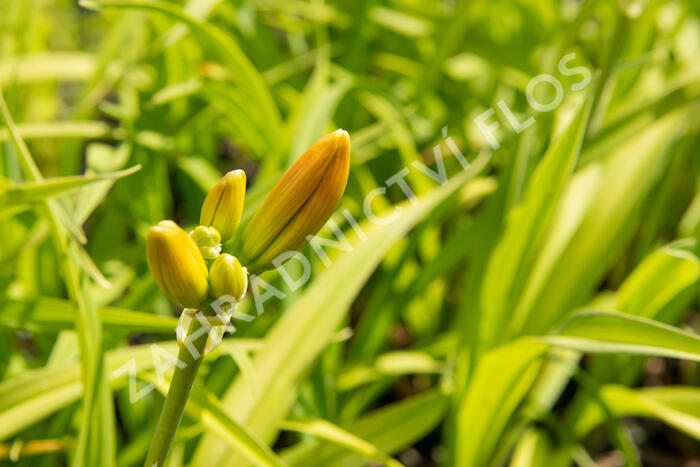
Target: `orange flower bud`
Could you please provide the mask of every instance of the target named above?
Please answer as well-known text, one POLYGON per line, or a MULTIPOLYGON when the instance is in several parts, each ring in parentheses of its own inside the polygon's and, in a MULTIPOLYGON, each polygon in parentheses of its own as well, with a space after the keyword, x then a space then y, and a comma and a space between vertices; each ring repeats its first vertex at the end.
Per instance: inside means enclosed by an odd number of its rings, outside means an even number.
POLYGON ((349 171, 350 155, 350 138, 346 131, 340 129, 323 137, 302 155, 283 175, 271 191, 242 233, 240 240, 240 258, 250 271, 254 273, 270 269, 272 260, 282 253, 301 249, 307 241, 307 236, 316 234, 329 218, 339 203, 346 185, 349 171))

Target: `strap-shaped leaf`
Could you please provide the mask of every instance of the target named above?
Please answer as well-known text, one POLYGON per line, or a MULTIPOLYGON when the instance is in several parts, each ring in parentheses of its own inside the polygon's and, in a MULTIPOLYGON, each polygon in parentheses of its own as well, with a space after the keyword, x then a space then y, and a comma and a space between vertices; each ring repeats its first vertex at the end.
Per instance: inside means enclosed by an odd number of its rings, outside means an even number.
POLYGON ((576 313, 561 326, 553 335, 535 338, 540 341, 588 353, 623 353, 667 357, 700 361, 700 336, 650 319, 638 317, 614 311, 596 310, 583 310, 576 313))

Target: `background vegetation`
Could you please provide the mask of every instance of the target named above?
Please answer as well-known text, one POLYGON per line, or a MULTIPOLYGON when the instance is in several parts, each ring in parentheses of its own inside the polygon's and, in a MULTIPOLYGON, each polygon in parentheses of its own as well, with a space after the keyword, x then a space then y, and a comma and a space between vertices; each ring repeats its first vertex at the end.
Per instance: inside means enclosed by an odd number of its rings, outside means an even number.
MULTIPOLYGON (((239 328, 204 362, 170 460, 171 465, 364 465, 371 463, 543 466, 590 465, 689 465, 700 460, 700 340, 697 336, 700 215, 700 3, 693 1, 536 0, 458 1, 109 0, 82 4, 66 0, 1 0, 0 5, 0 79, 3 95, 0 141, 0 460, 21 465, 140 466, 150 441, 169 376, 156 370, 151 343, 174 354, 177 312, 157 288, 145 261, 145 235, 149 226, 169 217, 184 226, 196 226, 203 197, 224 171, 243 167, 250 178, 244 218, 248 218, 282 171, 320 136, 340 126, 350 132, 353 146, 349 184, 335 220, 355 243, 351 252, 328 249, 334 263, 328 268, 307 248, 314 276, 306 286, 291 292, 276 272, 264 277, 287 295, 267 302, 264 315, 239 328), (412 205, 395 185, 371 205, 379 213, 401 203, 403 214, 384 227, 365 224, 367 239, 359 238, 340 211, 364 219, 364 196, 416 159, 432 165, 436 144, 445 155, 450 182, 443 187, 412 168, 407 180, 421 201, 412 205), (551 73, 563 82, 566 98, 554 112, 536 113, 524 97, 529 80, 540 73, 551 73), (596 77, 584 91, 569 90, 581 78, 561 75, 556 63, 569 52, 596 77), (492 107, 502 147, 493 152, 473 119, 492 107), (518 135, 498 107, 501 100, 522 120, 534 115, 536 123, 518 135), (443 127, 474 166, 464 173, 443 139, 443 127), (130 394, 152 383, 159 389, 131 404, 130 394), (139 375, 132 387, 126 369, 139 375)), ((238 308, 253 314, 250 296, 238 308)))

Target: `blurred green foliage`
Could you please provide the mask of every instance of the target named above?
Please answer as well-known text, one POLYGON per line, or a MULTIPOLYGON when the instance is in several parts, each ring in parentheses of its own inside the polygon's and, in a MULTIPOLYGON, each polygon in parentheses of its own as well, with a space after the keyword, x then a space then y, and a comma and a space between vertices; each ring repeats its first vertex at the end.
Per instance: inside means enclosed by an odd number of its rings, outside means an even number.
MULTIPOLYGON (((177 309, 161 294, 145 263, 146 229, 165 218, 190 228, 196 225, 202 200, 224 171, 241 168, 248 174, 245 223, 285 168, 322 135, 341 126, 351 133, 352 157, 348 187, 334 219, 355 246, 348 252, 328 247, 329 267, 308 246, 303 252, 312 262, 312 281, 293 291, 276 271, 262 277, 285 295, 265 302, 265 313, 238 328, 204 363, 171 457, 170 465, 365 465, 371 463, 540 466, 593 465, 593 459, 614 458, 628 465, 676 465, 700 459, 700 339, 696 336, 700 266, 700 4, 692 0, 305 1, 301 0, 108 0, 100 1, 0 0, 0 88, 4 97, 0 149, 0 460, 25 465, 138 465, 143 462, 168 383, 150 344, 174 353, 177 309), (546 72, 563 85, 563 102, 550 112, 536 112, 527 100, 528 82, 546 72), (399 205, 402 214, 382 227, 366 220, 365 196, 384 186, 388 191, 370 204, 383 217, 399 205), (416 160, 438 172, 434 148, 441 148, 450 182, 442 186, 416 168, 416 160), (583 75, 561 72, 560 59, 575 53, 567 68, 585 67, 594 77, 584 90, 572 90, 583 75), (494 151, 476 121, 487 110, 501 146, 494 151), (399 186, 385 183, 402 169, 419 202, 411 203, 399 186), (473 166, 465 172, 454 154, 455 144, 473 166), (518 133, 511 119, 535 122, 518 133), (132 403, 131 393, 145 390, 148 395, 132 403), (348 218, 361 222, 362 235, 348 218)), ((251 296, 239 305, 240 312, 256 313, 251 296)), ((293 261, 285 269, 297 278, 300 265, 293 261)))

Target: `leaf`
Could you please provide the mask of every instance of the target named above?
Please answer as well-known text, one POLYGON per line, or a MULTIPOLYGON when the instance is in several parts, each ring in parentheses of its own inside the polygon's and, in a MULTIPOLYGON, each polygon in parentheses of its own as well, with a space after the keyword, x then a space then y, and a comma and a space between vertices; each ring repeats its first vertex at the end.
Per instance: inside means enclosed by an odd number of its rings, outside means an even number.
POLYGON ((413 38, 416 37, 424 37, 429 36, 432 32, 432 23, 419 17, 403 13, 397 10, 378 6, 371 7, 370 18, 379 25, 405 36, 413 38))
MULTIPOLYGON (((132 144, 126 141, 115 148, 101 143, 93 143, 88 145, 87 150, 87 168, 92 171, 97 171, 98 173, 107 172, 120 169, 127 163, 132 150, 132 144)), ((94 211, 104 200, 114 184, 115 180, 108 180, 92 184, 81 189, 79 193, 74 197, 74 215, 78 223, 84 223, 94 211)))
POLYGON ((208 193, 214 185, 218 182, 221 177, 220 173, 212 165, 202 158, 196 157, 181 157, 177 159, 177 165, 186 175, 192 179, 195 183, 204 193, 208 193))
MULTIPOLYGON (((682 249, 683 242, 675 242, 656 251, 650 255, 631 273, 611 299, 610 306, 626 313, 668 323, 676 322, 679 313, 685 309, 700 275, 700 265, 694 255, 682 249)), ((559 397, 578 362, 580 354, 576 352, 566 351, 575 355, 565 358, 552 359, 545 367, 550 369, 549 373, 541 375, 531 393, 530 399, 540 399, 540 414, 550 408, 559 397), (557 385, 547 387, 547 382, 549 378, 560 381, 557 385)), ((641 369, 642 361, 637 357, 616 354, 597 356, 589 366, 589 370, 599 381, 616 382, 631 382, 637 379, 641 369)))
POLYGON ((17 185, 5 190, 0 190, 0 205, 15 205, 40 202, 54 196, 64 195, 81 188, 99 181, 108 180, 115 180, 129 175, 139 170, 141 166, 137 165, 128 169, 119 171, 51 178, 33 182, 28 182, 17 185))
POLYGON ((348 390, 360 385, 366 384, 387 375, 393 376, 409 374, 433 374, 440 373, 443 369, 443 363, 434 359, 427 353, 420 351, 396 351, 385 353, 379 356, 375 361, 373 366, 359 366, 350 368, 343 371, 339 376, 337 382, 337 386, 339 390, 348 390))
POLYGON ((0 82, 21 84, 42 82, 54 80, 65 81, 84 81, 90 79, 94 71, 96 61, 93 54, 81 52, 43 52, 4 58, 0 64, 0 82))
MULTIPOLYGON (((34 370, 26 371, 16 377, 3 381, 0 385, 0 439, 5 439, 75 401, 83 395, 83 386, 81 380, 81 363, 74 361, 34 370)), ((154 363, 149 345, 127 347, 106 353, 105 363, 107 372, 111 373, 131 361, 134 361, 134 372, 139 372, 153 367, 154 363)), ((161 344, 162 348, 172 354, 176 354, 177 346, 175 342, 161 344)))
MULTIPOLYGON (((362 417, 348 426, 346 430, 358 437, 369 442, 382 452, 394 453, 416 441, 432 430, 444 415, 448 402, 447 396, 434 390, 386 406, 362 417)), ((343 466, 366 465, 366 460, 355 454, 350 454, 342 447, 314 439, 301 442, 283 452, 282 457, 292 466, 307 467, 316 466, 323 467, 331 465, 343 466)))
POLYGON ((553 443, 547 435, 545 431, 535 428, 530 428, 521 436, 512 456, 509 467, 513 467, 554 466, 568 466, 570 457, 568 451, 560 448, 553 443))
MULTIPOLYGON (((675 301, 677 297, 697 284, 700 279, 700 261, 694 254, 681 248, 682 242, 676 242, 660 249, 647 257, 632 273, 621 286, 617 294, 617 309, 633 313, 638 316, 654 319, 667 320, 667 308, 675 301)), ((686 305, 681 302, 681 309, 686 305)))
POLYGON ((568 313, 587 302, 615 258, 629 239, 640 220, 640 209, 669 158, 669 148, 676 136, 684 127, 685 112, 678 110, 651 124, 645 131, 612 150, 606 158, 589 165, 577 173, 564 196, 564 206, 576 205, 580 199, 586 202, 574 214, 563 209, 559 211, 540 257, 531 272, 527 290, 517 309, 517 315, 522 317, 522 332, 542 334, 547 332, 568 313), (532 315, 537 310, 536 319, 532 315))
POLYGON ((157 106, 165 104, 181 98, 189 96, 198 92, 202 89, 203 85, 202 81, 196 78, 192 78, 184 81, 171 84, 159 90, 151 97, 150 104, 154 106, 157 106))
POLYGON ((525 318, 512 313, 523 290, 554 218, 555 213, 565 188, 570 178, 579 155, 590 114, 590 99, 586 99, 580 107, 563 135, 549 147, 531 178, 521 202, 508 215, 505 231, 492 254, 487 267, 481 293, 482 319, 481 331, 486 343, 498 343, 515 331, 519 320, 525 318), (510 325, 510 332, 504 332, 510 325))
POLYGON ((304 94, 304 101, 300 103, 299 114, 295 116, 298 121, 294 121, 294 129, 289 132, 293 135, 291 140, 289 158, 290 162, 294 162, 309 147, 317 140, 324 135, 329 122, 339 103, 349 90, 352 82, 342 81, 338 83, 321 85, 319 90, 311 89, 309 95, 304 94))
MULTIPOLYGON (((358 241, 351 252, 342 255, 322 274, 315 278, 313 282, 275 324, 265 337, 265 346, 254 358, 256 378, 262 390, 257 396, 251 395, 244 380, 238 377, 223 398, 223 403, 235 420, 243 423, 264 440, 271 440, 296 397, 299 380, 331 340, 355 296, 387 251, 412 227, 482 170, 488 159, 487 155, 475 160, 470 169, 457 175, 446 185, 431 192, 414 205, 407 202, 401 205, 402 214, 390 223, 382 226, 372 226, 364 242, 358 241)), ((236 463, 235 457, 226 457, 225 445, 206 435, 195 453, 194 463, 198 465, 217 465, 222 461, 232 465, 236 463)))
POLYGON ((241 377, 246 380, 249 386, 251 394, 256 395, 260 390, 256 378, 252 361, 248 353, 239 347, 234 347, 230 349, 229 353, 237 366, 241 373, 241 377))
MULTIPOLYGON (((626 387, 617 385, 607 385, 600 388, 598 395, 601 400, 614 415, 618 417, 637 416, 649 418, 655 418, 695 438, 700 440, 700 391, 697 387, 671 386, 637 389, 630 389, 626 387)), ((593 429, 605 421, 606 415, 597 402, 589 401, 584 412, 578 417, 574 431, 578 437, 583 437, 593 429)))
POLYGON ((535 338, 539 341, 587 353, 621 353, 659 356, 700 361, 700 336, 653 320, 612 311, 594 310, 585 310, 574 313, 554 334, 535 338))
POLYGON ((288 431, 295 431, 313 436, 330 442, 355 452, 369 460, 373 460, 384 464, 391 467, 399 467, 403 465, 386 454, 370 443, 351 433, 325 420, 312 420, 310 421, 286 421, 282 423, 281 428, 288 431))
POLYGON ((541 343, 525 339, 519 339, 495 348, 486 353, 480 361, 463 398, 459 402, 456 420, 458 437, 456 441, 455 466, 488 465, 500 437, 514 411, 533 383, 540 367, 539 361, 548 351, 547 347, 541 343))
POLYGON ((350 89, 353 82, 351 78, 344 78, 329 84, 330 72, 330 47, 327 42, 326 34, 318 32, 318 52, 315 58, 314 72, 289 116, 287 126, 289 145, 288 163, 293 163, 316 141, 325 134, 330 121, 340 101, 350 89))
MULTIPOLYGON (((104 122, 96 121, 56 121, 54 122, 26 122, 17 125, 17 129, 22 138, 27 139, 58 138, 87 138, 87 139, 124 137, 123 133, 104 122)), ((10 139, 10 134, 7 128, 0 127, 0 142, 10 139)))
MULTIPOLYGON (((74 402, 84 395, 81 379, 81 361, 59 361, 39 369, 27 370, 16 376, 0 382, 0 439, 6 439, 74 402)), ((130 378, 153 369, 156 364, 151 343, 143 345, 122 347, 105 353, 105 369, 111 384, 118 387, 131 384, 130 378)), ((225 339, 220 345, 231 351, 234 347, 244 351, 258 348, 259 343, 253 339, 225 339)), ((179 345, 174 341, 158 342, 159 351, 166 352, 176 358, 179 345)), ((139 386, 137 390, 145 389, 139 386)))
MULTIPOLYGON (((75 301, 79 312, 77 324, 82 360, 82 385, 84 392, 82 422, 74 454, 74 463, 80 465, 98 462, 106 467, 114 465, 115 445, 114 418, 110 392, 103 369, 103 358, 102 335, 98 316, 85 290, 75 255, 68 246, 71 240, 63 229, 59 219, 63 219, 63 224, 70 228, 72 219, 66 212, 65 207, 55 199, 48 199, 45 203, 45 210, 53 240, 54 248, 63 272, 66 288, 71 299, 75 301)), ((41 181, 43 177, 16 126, 0 89, 0 112, 7 127, 21 166, 29 180, 36 182, 41 181)), ((81 230, 71 232, 80 238, 81 230)))
POLYGON ((176 6, 166 2, 145 0, 125 1, 116 0, 92 1, 85 0, 80 2, 81 6, 94 9, 105 8, 134 8, 159 12, 183 23, 190 28, 193 33, 207 40, 218 53, 222 61, 226 63, 234 70, 233 79, 248 94, 250 106, 263 110, 264 119, 267 123, 268 135, 272 137, 277 134, 280 126, 280 119, 278 110, 263 78, 234 40, 220 29, 193 16, 176 6))
POLYGON ((203 408, 202 419, 203 424, 213 432, 223 436, 237 452, 246 454, 246 459, 260 466, 286 466, 284 462, 279 459, 269 447, 231 419, 224 409, 213 396, 196 387, 191 394, 191 399, 203 408))
MULTIPOLYGON (((78 318, 78 311, 76 306, 68 300, 46 297, 42 297, 32 300, 21 300, 5 299, 4 305, 0 310, 0 325, 14 329, 35 332, 54 333, 64 329, 73 329, 78 318)), ((101 322, 106 330, 124 333, 147 332, 173 333, 177 325, 177 318, 155 315, 151 313, 147 313, 110 307, 105 307, 98 310, 101 322)))

